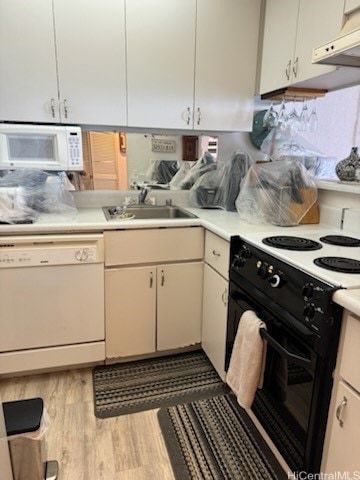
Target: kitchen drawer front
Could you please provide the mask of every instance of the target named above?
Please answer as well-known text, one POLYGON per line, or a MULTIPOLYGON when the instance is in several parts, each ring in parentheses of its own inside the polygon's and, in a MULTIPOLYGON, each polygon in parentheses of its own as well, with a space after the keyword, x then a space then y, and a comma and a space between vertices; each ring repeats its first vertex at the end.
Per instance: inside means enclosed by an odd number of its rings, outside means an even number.
POLYGON ((229 262, 230 252, 230 244, 225 240, 221 238, 209 231, 206 231, 205 242, 205 261, 221 274, 224 278, 228 279, 229 262))
POLYGON ((131 230, 104 232, 105 246, 105 265, 109 266, 153 263, 194 260, 199 260, 203 259, 204 253, 204 231, 202 227, 192 227, 188 228, 176 228, 154 229, 131 230))
POLYGON ((345 317, 345 331, 342 355, 340 369, 340 376, 355 389, 360 392, 360 374, 359 363, 360 341, 360 319, 349 313, 347 313, 345 317))

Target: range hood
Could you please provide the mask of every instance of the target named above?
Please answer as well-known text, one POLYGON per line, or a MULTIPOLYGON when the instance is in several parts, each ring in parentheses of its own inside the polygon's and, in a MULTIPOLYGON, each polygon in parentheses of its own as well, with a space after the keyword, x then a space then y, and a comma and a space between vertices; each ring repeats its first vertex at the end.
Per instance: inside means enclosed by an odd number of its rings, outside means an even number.
POLYGON ((346 17, 347 19, 339 35, 331 41, 325 44, 313 49, 312 59, 312 63, 318 63, 339 66, 360 67, 360 8, 346 17))

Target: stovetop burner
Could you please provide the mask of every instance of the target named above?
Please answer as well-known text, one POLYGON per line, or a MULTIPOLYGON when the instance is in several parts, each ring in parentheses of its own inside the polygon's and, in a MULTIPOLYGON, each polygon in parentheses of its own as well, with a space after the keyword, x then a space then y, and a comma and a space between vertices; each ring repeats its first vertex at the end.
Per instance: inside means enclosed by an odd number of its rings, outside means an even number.
POLYGON ((337 235, 326 235, 328 236, 321 237, 319 240, 324 243, 326 243, 332 245, 342 246, 355 247, 359 247, 360 245, 360 239, 355 238, 347 236, 337 235))
POLYGON ((360 261, 354 259, 339 257, 319 257, 314 260, 314 263, 318 266, 325 269, 329 270, 343 273, 356 274, 360 274, 360 261))
POLYGON ((307 251, 321 249, 322 245, 315 241, 305 238, 290 236, 273 236, 271 237, 267 237, 262 240, 263 243, 272 247, 281 249, 303 251, 307 251))

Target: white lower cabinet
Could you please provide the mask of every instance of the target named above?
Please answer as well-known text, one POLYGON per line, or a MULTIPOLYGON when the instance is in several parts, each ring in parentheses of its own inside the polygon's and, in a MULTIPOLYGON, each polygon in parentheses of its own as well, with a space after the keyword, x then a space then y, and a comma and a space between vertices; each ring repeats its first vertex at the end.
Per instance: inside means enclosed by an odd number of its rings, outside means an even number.
POLYGON ((188 346, 201 342, 201 332, 202 286, 203 265, 202 261, 192 263, 111 269, 105 272, 106 293, 105 298, 106 320, 106 358, 114 358, 148 354, 153 352, 174 349, 188 346))
POLYGON ((105 304, 106 326, 106 358, 113 358, 144 354, 155 352, 156 305, 156 267, 133 267, 109 270, 105 271, 105 304))
POLYGON ((335 478, 336 472, 340 472, 348 478, 359 478, 360 469, 358 444, 360 428, 360 379, 359 368, 360 336, 360 318, 345 310, 343 317, 343 321, 338 354, 337 365, 334 376, 334 390, 329 413, 328 427, 323 459, 322 470, 325 474, 331 475, 335 478))
POLYGON ((331 430, 331 436, 326 467, 326 473, 341 472, 349 472, 349 478, 355 478, 353 474, 360 471, 359 454, 359 449, 358 445, 360 428, 360 394, 358 393, 342 381, 340 381, 338 387, 336 401, 336 410, 332 421, 331 430))
POLYGON ((228 282, 207 264, 204 265, 203 305, 202 334, 202 347, 222 380, 225 380, 225 373, 224 366, 225 360, 226 338, 227 310, 228 282))

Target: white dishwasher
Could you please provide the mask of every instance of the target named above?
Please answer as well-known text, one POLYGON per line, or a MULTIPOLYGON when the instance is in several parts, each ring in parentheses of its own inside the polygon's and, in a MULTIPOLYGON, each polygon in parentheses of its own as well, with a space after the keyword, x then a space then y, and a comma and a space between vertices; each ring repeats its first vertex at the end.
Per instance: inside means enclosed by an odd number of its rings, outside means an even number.
POLYGON ((104 249, 103 236, 95 234, 68 234, 66 235, 45 235, 0 237, 0 374, 20 372, 97 362, 105 359, 104 292, 104 249))

